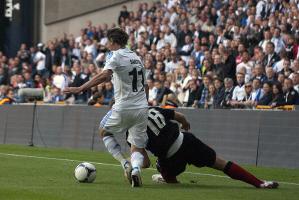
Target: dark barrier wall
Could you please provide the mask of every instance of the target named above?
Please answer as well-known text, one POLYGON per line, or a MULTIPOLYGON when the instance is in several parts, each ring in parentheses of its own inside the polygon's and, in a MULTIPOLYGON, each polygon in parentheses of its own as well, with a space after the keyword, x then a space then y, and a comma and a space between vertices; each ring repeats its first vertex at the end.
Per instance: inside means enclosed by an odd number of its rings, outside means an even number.
MULTIPOLYGON (((260 166, 269 166, 293 168, 299 168, 299 125, 298 121, 299 117, 299 111, 294 111, 290 112, 284 111, 255 111, 233 110, 202 110, 180 109, 187 117, 191 124, 191 130, 195 135, 214 148, 218 154, 226 159, 237 161, 244 164, 252 164, 260 166)), ((52 147, 74 148, 96 150, 106 150, 98 135, 98 126, 101 119, 105 115, 108 110, 107 108, 97 108, 85 106, 37 106, 34 115, 34 106, 30 105, 26 106, 4 106, 0 107, 0 143, 7 144, 19 144, 28 145, 32 143, 37 146, 52 147)), ((118 139, 125 151, 129 151, 123 135, 117 135, 118 139)))
MULTIPOLYGON (((34 113, 34 106, 0 106, 0 143, 5 144, 20 144, 29 145, 32 143, 38 146, 72 148, 98 150, 104 150, 105 148, 98 135, 98 127, 101 120, 105 115, 109 108, 104 108, 98 109, 93 107, 83 106, 36 106, 36 109, 34 113), (33 134, 33 140, 31 137, 33 134)), ((115 137, 117 137, 126 151, 128 150, 124 139, 120 134, 115 137)))

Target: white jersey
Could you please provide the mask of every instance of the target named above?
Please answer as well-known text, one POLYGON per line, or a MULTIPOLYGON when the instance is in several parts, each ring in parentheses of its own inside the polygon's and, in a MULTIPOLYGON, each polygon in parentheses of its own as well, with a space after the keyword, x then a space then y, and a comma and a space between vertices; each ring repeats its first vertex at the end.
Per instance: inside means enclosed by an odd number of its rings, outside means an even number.
POLYGON ((107 55, 104 71, 109 69, 113 71, 113 75, 112 80, 114 87, 114 93, 115 103, 112 108, 119 111, 124 110, 147 108, 148 106, 145 91, 144 85, 145 77, 145 70, 143 65, 139 57, 132 51, 126 48, 113 51, 107 55))

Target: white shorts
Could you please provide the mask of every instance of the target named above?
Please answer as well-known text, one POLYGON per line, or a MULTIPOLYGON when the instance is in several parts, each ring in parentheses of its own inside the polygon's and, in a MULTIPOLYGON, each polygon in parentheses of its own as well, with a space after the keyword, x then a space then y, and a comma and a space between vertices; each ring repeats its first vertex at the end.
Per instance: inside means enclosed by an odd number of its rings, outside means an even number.
POLYGON ((128 130, 129 134, 127 140, 130 143, 134 145, 139 148, 145 148, 147 143, 148 137, 146 132, 147 128, 148 116, 148 110, 149 109, 146 108, 142 109, 137 109, 120 111, 110 110, 102 120, 100 124, 100 128, 102 128, 107 132, 114 134, 119 134, 117 133, 125 134, 128 130))

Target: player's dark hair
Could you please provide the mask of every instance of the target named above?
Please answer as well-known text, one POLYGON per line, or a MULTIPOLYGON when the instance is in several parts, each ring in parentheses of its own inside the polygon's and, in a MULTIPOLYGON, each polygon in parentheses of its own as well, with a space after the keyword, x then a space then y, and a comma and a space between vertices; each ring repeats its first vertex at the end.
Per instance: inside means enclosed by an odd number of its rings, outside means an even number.
POLYGON ((123 30, 122 29, 117 27, 118 28, 113 28, 108 30, 107 35, 108 40, 115 43, 119 44, 121 47, 125 47, 127 43, 129 37, 127 33, 123 30))

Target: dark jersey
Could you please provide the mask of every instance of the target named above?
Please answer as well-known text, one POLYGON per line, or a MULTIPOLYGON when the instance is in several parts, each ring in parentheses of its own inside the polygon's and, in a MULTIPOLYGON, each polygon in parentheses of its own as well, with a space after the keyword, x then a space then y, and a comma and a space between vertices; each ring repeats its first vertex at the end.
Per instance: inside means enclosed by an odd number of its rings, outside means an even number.
POLYGON ((174 119, 175 114, 174 110, 164 109, 157 107, 150 107, 148 113, 148 119, 147 134, 149 139, 148 142, 146 149, 150 151, 157 157, 162 158, 166 157, 168 151, 171 146, 177 138, 178 137, 180 132, 179 127, 177 123, 172 121, 170 121, 174 119))

